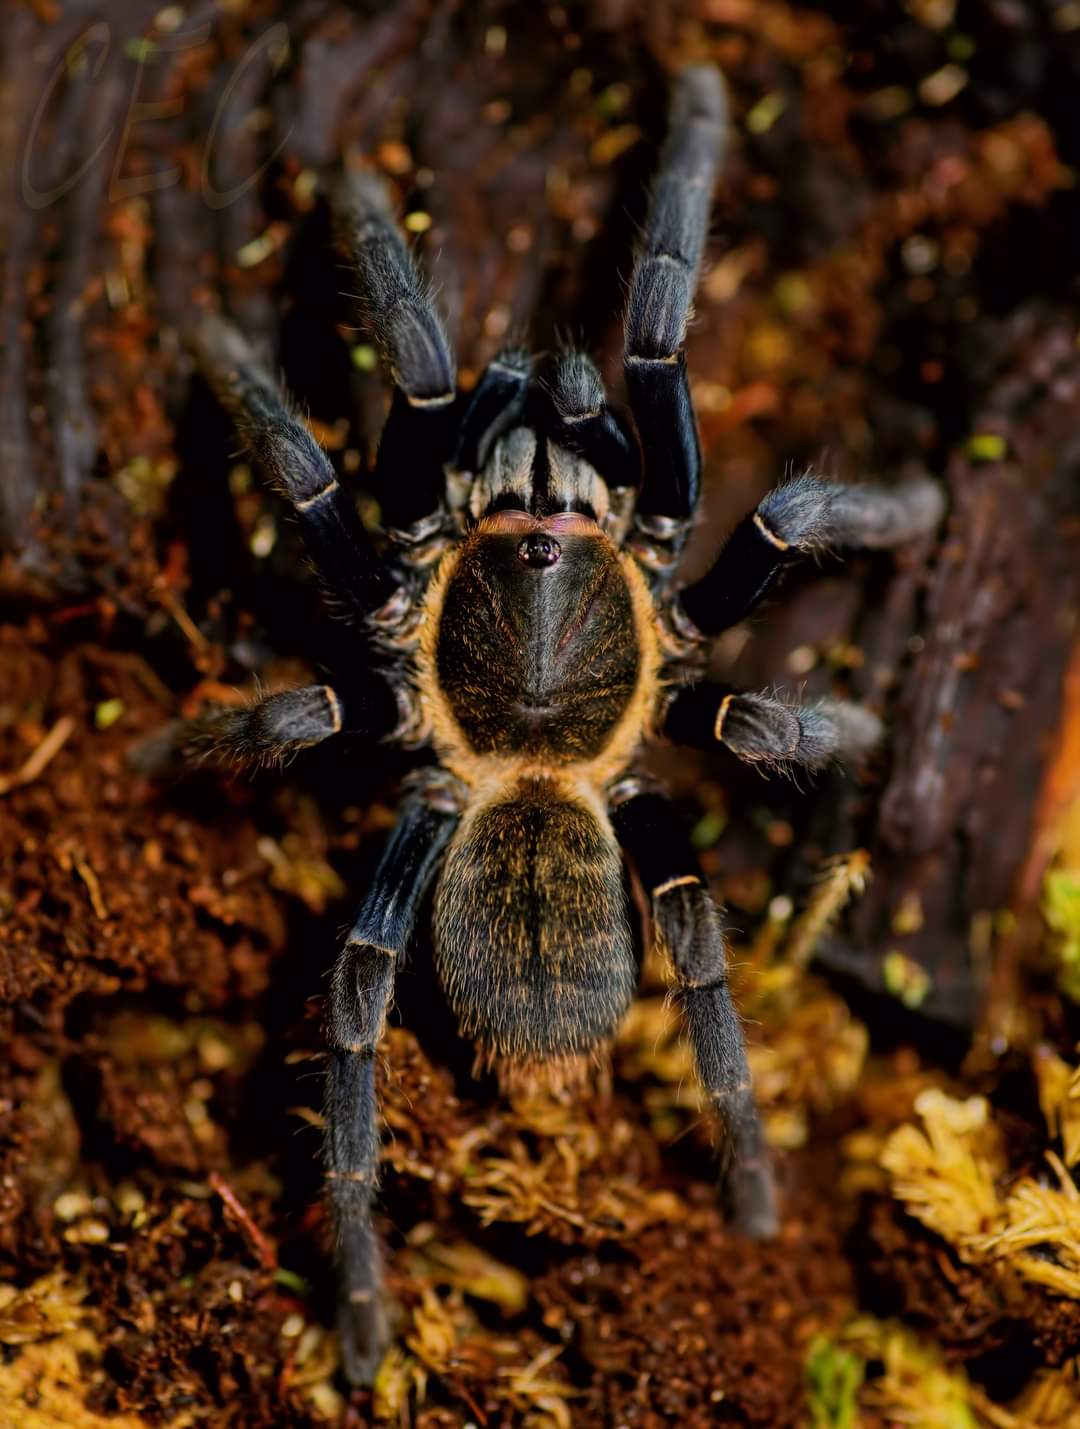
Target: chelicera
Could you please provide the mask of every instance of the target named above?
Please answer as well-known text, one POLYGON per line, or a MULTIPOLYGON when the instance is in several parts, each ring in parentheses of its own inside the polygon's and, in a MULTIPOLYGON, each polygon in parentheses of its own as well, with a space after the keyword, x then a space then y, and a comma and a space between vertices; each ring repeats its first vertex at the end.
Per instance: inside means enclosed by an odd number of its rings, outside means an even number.
POLYGON ((387 1338, 372 1217, 380 1153, 374 1059, 394 989, 395 969, 417 936, 424 898, 434 889, 430 934, 438 976, 463 1035, 507 1075, 568 1078, 611 1040, 634 995, 639 965, 627 868, 643 890, 651 935, 670 959, 681 1011, 720 1138, 722 1198, 737 1228, 762 1237, 775 1231, 778 1208, 737 1016, 729 993, 724 930, 686 835, 662 791, 640 770, 641 751, 653 737, 726 748, 768 770, 861 758, 880 737, 879 719, 861 707, 825 700, 808 706, 722 688, 703 677, 707 641, 751 612, 779 575, 801 557, 840 545, 890 547, 930 531, 943 515, 939 487, 924 478, 896 487, 833 484, 807 473, 776 488, 739 524, 702 579, 680 587, 676 568, 699 501, 700 456, 683 347, 715 182, 729 132, 725 87, 717 70, 700 66, 676 76, 667 135, 629 290, 623 366, 632 422, 608 402, 596 366, 579 351, 536 364, 517 349, 499 354, 468 395, 457 392, 454 357, 433 304, 396 229, 386 195, 374 175, 353 171, 342 182, 335 207, 356 275, 364 320, 388 364, 395 388, 373 475, 385 529, 373 542, 327 457, 237 331, 215 315, 201 321, 195 343, 202 367, 270 481, 291 508, 327 592, 356 635, 355 659, 333 682, 273 694, 247 709, 211 710, 184 733, 187 752, 253 762, 278 760, 343 732, 430 749, 431 763, 411 778, 396 826, 333 971, 328 1010, 325 1172, 336 1234, 344 1366, 354 1382, 370 1381, 387 1338))

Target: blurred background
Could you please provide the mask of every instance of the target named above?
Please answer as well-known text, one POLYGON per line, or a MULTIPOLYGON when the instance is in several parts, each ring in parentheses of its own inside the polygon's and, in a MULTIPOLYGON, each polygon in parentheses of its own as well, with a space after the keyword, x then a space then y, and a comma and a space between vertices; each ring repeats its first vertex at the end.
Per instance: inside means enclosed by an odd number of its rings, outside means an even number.
POLYGON ((1080 5, 1012 0, 796 5, 760 0, 544 5, 228 0, 192 4, 11 0, 0 16, 0 1026, 0 1420, 17 1425, 571 1425, 1060 1426, 1080 1424, 1079 1086, 1074 1086, 1080 990, 1080 672, 1078 604, 1080 5), (788 1211, 779 1243, 754 1247, 727 1235, 714 1204, 709 1136, 658 962, 647 959, 642 993, 594 1090, 574 1103, 500 1100, 452 1034, 422 940, 404 977, 381 1068, 387 1127, 382 1219, 399 1332, 373 1391, 348 1396, 339 1377, 319 1180, 321 1000, 335 945, 392 822, 399 781, 417 757, 359 745, 310 752, 277 778, 198 774, 168 787, 136 776, 128 753, 170 718, 313 677, 337 646, 292 532, 191 366, 184 331, 202 305, 226 309, 281 371, 373 526, 380 513, 365 480, 387 400, 372 346, 356 326, 323 195, 341 162, 379 169, 434 280, 468 386, 503 343, 588 346, 618 395, 622 303, 674 68, 704 59, 724 67, 737 121, 688 350, 707 466, 705 513, 686 560, 692 575, 775 480, 808 466, 843 479, 930 471, 948 487, 947 527, 917 548, 802 571, 763 614, 717 643, 714 673, 743 685, 863 699, 887 719, 889 743, 868 771, 769 784, 728 757, 657 748, 649 757, 683 808, 717 897, 728 905, 739 999, 788 1211))

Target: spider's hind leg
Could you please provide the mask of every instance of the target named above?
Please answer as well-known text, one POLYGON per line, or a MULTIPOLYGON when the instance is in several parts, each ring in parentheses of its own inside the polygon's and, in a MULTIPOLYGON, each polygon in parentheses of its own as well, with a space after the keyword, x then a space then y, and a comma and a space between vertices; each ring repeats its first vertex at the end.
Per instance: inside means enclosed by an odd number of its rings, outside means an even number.
POLYGON ((669 957, 676 978, 677 998, 692 1045, 701 1082, 718 1124, 720 1139, 720 1196, 735 1229, 761 1239, 775 1235, 778 1223, 777 1197, 767 1146, 753 1093, 741 1024, 730 995, 726 943, 719 912, 706 889, 688 838, 666 797, 630 779, 616 790, 612 820, 617 836, 634 866, 648 899, 654 937, 669 957))
POLYGON ((345 1374, 355 1384, 370 1384, 386 1345, 387 1327, 382 1298, 380 1250, 371 1219, 380 1157, 375 1082, 375 1055, 393 992, 397 961, 407 952, 421 905, 457 816, 439 801, 421 792, 407 801, 377 869, 362 910, 338 958, 333 973, 327 1019, 330 1059, 325 1098, 325 1175, 334 1228, 339 1279, 339 1325, 345 1374))

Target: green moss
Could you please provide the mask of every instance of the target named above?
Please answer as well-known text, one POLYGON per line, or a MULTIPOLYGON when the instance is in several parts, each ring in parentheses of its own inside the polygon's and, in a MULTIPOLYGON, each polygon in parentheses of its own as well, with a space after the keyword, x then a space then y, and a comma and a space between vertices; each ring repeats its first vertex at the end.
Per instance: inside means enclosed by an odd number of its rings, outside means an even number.
POLYGON ((858 1396, 865 1374, 865 1362, 861 1356, 850 1350, 842 1349, 825 1336, 818 1336, 810 1345, 805 1368, 808 1407, 812 1429, 855 1429, 859 1423, 858 1396))
POLYGON ((932 989, 932 977, 921 964, 897 950, 891 950, 885 956, 883 962, 883 976, 886 990, 910 1009, 916 1009, 921 1006, 932 989))
POLYGON ((1058 966, 1058 981, 1062 991, 1074 1001, 1080 1002, 1080 873, 1073 870, 1060 868, 1051 870, 1047 875, 1043 887, 1042 910, 1047 924, 1056 937, 1056 958, 1058 966))

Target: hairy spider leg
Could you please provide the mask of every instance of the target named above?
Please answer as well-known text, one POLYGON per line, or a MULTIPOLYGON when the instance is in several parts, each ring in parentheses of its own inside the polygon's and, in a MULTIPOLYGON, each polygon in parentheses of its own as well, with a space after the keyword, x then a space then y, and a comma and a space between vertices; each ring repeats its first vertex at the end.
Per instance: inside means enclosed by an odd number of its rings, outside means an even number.
POLYGON ((338 188, 335 204, 340 230, 353 264, 362 319, 388 365, 395 389, 389 414, 380 439, 374 478, 385 525, 393 531, 425 535, 427 525, 438 525, 444 513, 445 484, 444 467, 452 456, 458 417, 455 359, 427 283, 420 277, 398 230, 383 183, 370 172, 355 171, 347 173, 338 188))
POLYGON ((613 795, 612 823, 620 843, 634 866, 648 900, 653 933, 658 945, 667 954, 676 979, 677 999, 691 1042, 701 1081, 719 1128, 720 1189, 723 1203, 736 1229, 751 1236, 768 1237, 776 1233, 778 1220, 777 1201, 768 1152, 752 1089, 741 1024, 729 990, 727 949, 720 914, 705 885, 686 831, 666 797, 631 778, 616 786, 613 795))
POLYGON ((361 911, 336 962, 332 976, 327 1022, 330 1059, 325 1095, 324 1168, 333 1223, 339 1280, 339 1329, 345 1373, 354 1383, 370 1383, 389 1336, 382 1303, 380 1248, 371 1220, 380 1149, 374 1060, 394 986, 397 961, 407 952, 424 898, 458 817, 421 791, 407 799, 378 866, 361 911))
POLYGON ((634 491, 641 483, 640 456, 624 422, 608 402, 601 377, 595 365, 587 355, 578 351, 565 351, 556 357, 547 387, 550 404, 551 436, 558 445, 586 461, 602 478, 614 500, 619 493, 634 491))
POLYGON ((701 455, 687 376, 684 343, 706 237, 714 185, 727 145, 729 125, 726 90, 719 72, 712 65, 686 68, 675 80, 665 141, 630 286, 624 337, 624 370, 632 411, 642 447, 643 477, 635 514, 635 551, 659 584, 671 575, 681 553, 699 499, 701 455))
POLYGON ((715 636, 752 612, 785 569, 800 559, 842 546, 884 549, 902 544, 934 530, 944 513, 944 498, 940 485, 927 476, 891 488, 871 483, 844 486, 807 473, 772 490, 735 529, 706 574, 679 592, 676 604, 702 635, 715 636))
POLYGON ((520 348, 508 348, 499 352, 486 367, 465 406, 451 465, 453 473, 462 480, 470 483, 487 464, 493 444, 498 438, 521 420, 532 373, 532 358, 520 348))
POLYGON ((212 705, 193 719, 174 721, 145 740, 133 754, 133 763, 140 773, 152 777, 178 773, 193 764, 258 767, 282 765, 302 750, 341 733, 381 737, 392 733, 402 715, 393 686, 376 670, 365 670, 350 681, 346 692, 328 684, 316 684, 274 693, 240 707, 212 705))
POLYGON ((291 409, 285 395, 260 364, 247 340, 235 327, 214 313, 203 314, 193 332, 193 345, 204 374, 233 420, 251 455, 262 468, 269 483, 290 506, 329 601, 362 628, 396 589, 393 575, 375 553, 359 519, 352 499, 340 484, 326 453, 291 409))
POLYGON ((707 750, 720 742, 744 762, 757 764, 768 770, 783 770, 796 766, 817 772, 835 761, 860 763, 880 742, 883 730, 879 718, 863 706, 845 701, 823 699, 807 704, 792 703, 764 693, 743 693, 718 683, 704 681, 681 689, 669 705, 663 722, 663 734, 680 744, 707 750))

